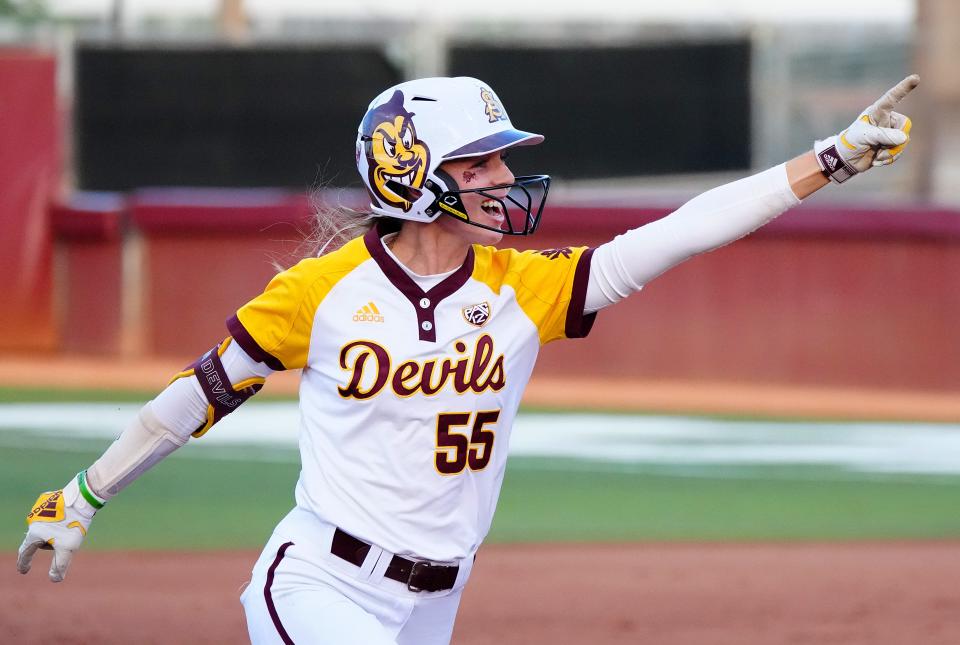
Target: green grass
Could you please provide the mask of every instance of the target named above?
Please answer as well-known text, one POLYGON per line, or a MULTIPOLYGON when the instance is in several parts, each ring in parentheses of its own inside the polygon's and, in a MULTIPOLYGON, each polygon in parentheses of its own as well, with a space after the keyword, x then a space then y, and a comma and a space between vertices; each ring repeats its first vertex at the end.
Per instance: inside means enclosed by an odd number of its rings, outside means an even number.
MULTIPOLYGON (((160 390, 152 391, 84 389, 13 388, 9 387, 0 387, 0 404, 7 403, 73 403, 78 402, 99 403, 103 402, 114 403, 144 403, 156 397, 160 390)), ((281 394, 274 394, 266 391, 258 396, 258 400, 269 400, 274 401, 285 400, 296 401, 296 396, 281 394)))
POLYGON ((0 403, 57 403, 76 402, 143 403, 152 399, 157 393, 151 393, 132 391, 85 389, 64 389, 20 388, 0 387, 0 403))
MULTIPOLYGON (((825 469, 793 468, 680 473, 663 468, 642 470, 567 460, 515 457, 509 467, 490 541, 772 540, 930 539, 960 537, 960 514, 955 513, 960 491, 960 477, 868 478, 825 469)), ((276 523, 293 506, 293 488, 299 469, 294 450, 276 451, 276 462, 248 461, 242 448, 219 452, 216 459, 188 446, 129 487, 95 518, 86 549, 189 549, 260 548, 276 523)), ((0 455, 0 518, 0 540, 10 549, 19 544, 25 527, 23 519, 39 492, 60 487, 70 476, 96 460, 108 441, 70 442, 68 453, 59 439, 26 438, 18 443, 7 442, 0 455)))
POLYGON ((876 478, 820 468, 760 468, 731 470, 727 475, 715 469, 707 477, 702 473, 684 475, 664 469, 649 471, 602 472, 603 464, 592 471, 572 462, 533 458, 515 459, 507 475, 491 538, 502 541, 535 541, 545 539, 589 541, 632 540, 702 541, 707 540, 824 540, 960 538, 960 517, 955 511, 960 492, 960 477, 876 478))
MULTIPOLYGON (((293 489, 300 467, 293 463, 275 463, 173 456, 134 483, 96 516, 86 547, 98 549, 208 549, 258 547, 268 538, 273 526, 293 505, 293 489)), ((69 452, 52 449, 4 448, 0 461, 0 486, 4 491, 0 506, 0 513, 6 520, 0 526, 0 538, 7 546, 18 544, 25 529, 24 518, 39 492, 61 487, 73 474, 86 467, 99 456, 109 443, 90 441, 88 447, 69 452)))

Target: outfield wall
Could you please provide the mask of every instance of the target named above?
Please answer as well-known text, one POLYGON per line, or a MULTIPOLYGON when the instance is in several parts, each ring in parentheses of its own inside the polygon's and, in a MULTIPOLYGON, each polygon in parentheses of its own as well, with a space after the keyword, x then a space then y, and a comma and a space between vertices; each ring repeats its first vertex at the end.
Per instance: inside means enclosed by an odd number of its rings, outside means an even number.
POLYGON ((0 46, 0 276, 0 350, 26 350, 49 349, 55 345, 52 292, 50 231, 46 214, 48 204, 58 191, 61 171, 60 116, 57 105, 55 85, 56 61, 51 55, 31 50, 0 46))
MULTIPOLYGON (((644 291, 600 315, 589 340, 553 344, 544 350, 537 373, 554 377, 568 371, 587 376, 833 385, 909 389, 954 390, 960 383, 960 343, 955 336, 960 310, 960 212, 932 209, 868 210, 802 205, 748 238, 677 267, 648 285, 644 291)), ((302 196, 270 190, 247 191, 153 190, 118 197, 121 205, 96 209, 87 204, 57 207, 54 220, 60 243, 61 284, 69 295, 60 320, 60 341, 65 352, 194 357, 225 335, 224 319, 267 284, 276 263, 290 266, 303 251, 298 245, 309 225, 310 207, 302 196)), ((538 236, 520 243, 533 248, 602 243, 621 231, 667 214, 671 208, 595 208, 559 205, 548 207, 538 236)))

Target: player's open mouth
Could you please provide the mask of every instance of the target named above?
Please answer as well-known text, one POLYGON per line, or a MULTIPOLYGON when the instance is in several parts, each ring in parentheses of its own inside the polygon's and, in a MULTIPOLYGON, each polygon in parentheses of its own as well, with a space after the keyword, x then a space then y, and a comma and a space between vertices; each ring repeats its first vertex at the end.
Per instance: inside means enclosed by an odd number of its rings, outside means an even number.
POLYGON ((498 200, 488 199, 480 204, 482 211, 498 222, 503 221, 504 215, 501 204, 498 200))

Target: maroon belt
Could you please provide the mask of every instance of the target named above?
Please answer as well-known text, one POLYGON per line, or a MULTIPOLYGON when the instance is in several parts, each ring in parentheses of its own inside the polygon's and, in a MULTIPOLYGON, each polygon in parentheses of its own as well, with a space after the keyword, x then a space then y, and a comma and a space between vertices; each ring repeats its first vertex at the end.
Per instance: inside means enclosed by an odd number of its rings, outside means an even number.
MULTIPOLYGON (((442 565, 421 561, 413 561, 398 555, 394 555, 383 576, 405 584, 409 590, 414 592, 427 591, 432 592, 452 589, 456 581, 459 569, 459 565, 442 565)), ((334 533, 330 553, 359 567, 363 565, 371 545, 337 528, 334 533)))

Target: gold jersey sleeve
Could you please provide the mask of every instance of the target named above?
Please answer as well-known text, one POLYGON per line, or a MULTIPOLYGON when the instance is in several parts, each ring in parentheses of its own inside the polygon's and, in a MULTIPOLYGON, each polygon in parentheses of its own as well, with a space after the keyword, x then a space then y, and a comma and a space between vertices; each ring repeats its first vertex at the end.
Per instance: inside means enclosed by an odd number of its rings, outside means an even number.
POLYGON ((537 327, 542 345, 556 339, 585 337, 589 333, 596 314, 583 314, 592 250, 586 247, 568 247, 538 251, 518 251, 514 249, 494 249, 490 247, 479 247, 473 277, 485 282, 497 292, 505 285, 513 288, 519 305, 525 314, 537 327))
POLYGON ((227 322, 227 326, 234 339, 250 356, 276 370, 302 368, 306 366, 315 315, 321 303, 337 282, 370 257, 361 238, 357 238, 331 254, 316 258, 309 258, 278 274, 271 280, 263 293, 241 307, 227 322))

